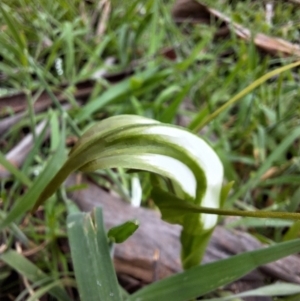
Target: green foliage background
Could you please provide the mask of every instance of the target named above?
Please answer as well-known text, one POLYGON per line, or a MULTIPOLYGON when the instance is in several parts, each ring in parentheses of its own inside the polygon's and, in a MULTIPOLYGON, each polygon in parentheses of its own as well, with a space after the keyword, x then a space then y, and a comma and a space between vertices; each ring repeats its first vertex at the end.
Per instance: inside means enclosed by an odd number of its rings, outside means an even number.
MULTIPOLYGON (((80 136, 91 125, 105 117, 123 114, 136 114, 169 123, 180 123, 192 130, 205 123, 206 118, 261 76, 296 59, 270 56, 259 52, 253 44, 240 40, 232 32, 227 39, 213 40, 216 27, 199 24, 176 27, 170 15, 172 1, 111 1, 111 11, 102 35, 97 33, 97 26, 103 17, 103 8, 95 1, 2 0, 0 10, 0 96, 6 96, 21 92, 26 94, 27 108, 25 117, 2 135, 0 163, 13 174, 9 179, 1 179, 0 193, 1 248, 0 299, 12 294, 17 300, 28 299, 28 287, 20 291, 14 270, 29 280, 34 291, 33 298, 49 293, 59 300, 69 300, 63 287, 74 287, 74 274, 70 266, 70 254, 63 251, 60 242, 68 236, 65 222, 67 213, 73 211, 63 188, 45 204, 42 215, 26 215, 41 191, 60 167, 68 152, 65 142, 67 138, 80 136), (4 156, 20 139, 20 133, 34 132, 37 122, 46 121, 45 131, 34 137, 34 146, 19 171, 10 164, 4 156), (93 89, 85 105, 79 105, 75 96, 77 83, 94 80, 93 89), (43 91, 48 92, 54 106, 46 112, 34 113, 33 104, 43 91), (95 72, 116 73, 127 71, 130 75, 114 84, 103 78, 94 79, 95 72), (15 251, 18 242, 25 251, 44 245, 30 261, 15 251), (176 52, 176 61, 166 59, 162 53, 169 46, 176 52), (65 110, 54 95, 61 90, 70 108, 65 110), (50 128, 50 137, 45 144, 46 130, 50 128), (115 63, 109 63, 110 56, 115 63), (32 277, 38 273, 41 277, 32 277)), ((248 93, 202 128, 201 136, 212 144, 224 164, 226 181, 235 181, 230 198, 226 202, 227 208, 294 212, 298 210, 300 198, 299 147, 299 116, 300 110, 298 69, 294 68, 272 77, 263 84, 248 93)), ((264 2, 247 0, 230 4, 225 1, 205 1, 210 5, 222 11, 235 21, 248 27, 255 33, 262 32, 298 42, 299 34, 297 18, 299 13, 292 4, 285 1, 276 2, 272 27, 264 22, 264 2)), ((229 227, 242 226, 262 241, 271 245, 287 241, 278 257, 299 251, 298 242, 288 241, 298 238, 299 223, 269 219, 267 228, 260 220, 244 218, 229 227)), ((131 176, 119 169, 119 173, 94 173, 93 178, 104 187, 115 190, 126 200, 131 200, 131 176)), ((148 176, 143 175, 140 179, 143 190, 143 205, 149 198, 150 188, 148 176)), ((238 265, 246 272, 255 267, 242 258, 238 265)), ((7 107, 0 112, 1 120, 6 113, 13 115, 11 108, 7 107)), ((287 291, 294 294, 294 288, 288 287, 287 291)), ((207 278, 208 285, 216 280, 207 278)), ((158 300, 152 290, 149 295, 158 300)), ((191 280, 189 290, 196 284, 191 280)))

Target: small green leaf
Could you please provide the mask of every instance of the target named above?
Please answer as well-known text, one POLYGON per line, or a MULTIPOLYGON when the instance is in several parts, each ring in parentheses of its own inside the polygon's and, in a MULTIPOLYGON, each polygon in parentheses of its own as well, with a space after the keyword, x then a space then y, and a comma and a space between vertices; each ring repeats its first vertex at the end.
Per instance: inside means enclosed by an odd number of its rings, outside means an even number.
POLYGON ((128 239, 138 228, 139 226, 139 222, 136 220, 132 220, 134 221, 127 221, 124 223, 120 225, 116 226, 112 228, 108 231, 107 235, 110 240, 115 243, 121 243, 128 239))
POLYGON ((143 79, 139 77, 135 76, 132 76, 130 79, 130 85, 131 89, 134 89, 132 90, 140 88, 143 84, 143 79))

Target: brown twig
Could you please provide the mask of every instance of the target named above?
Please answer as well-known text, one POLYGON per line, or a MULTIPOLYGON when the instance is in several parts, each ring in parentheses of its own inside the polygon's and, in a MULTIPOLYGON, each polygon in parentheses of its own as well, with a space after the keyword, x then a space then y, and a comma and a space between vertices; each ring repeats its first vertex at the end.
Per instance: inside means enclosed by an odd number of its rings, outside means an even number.
POLYGON ((247 41, 254 41, 255 45, 259 48, 271 54, 276 55, 278 54, 286 56, 293 56, 300 57, 300 47, 298 44, 294 44, 280 38, 272 37, 266 35, 261 33, 254 34, 247 28, 241 25, 234 22, 227 16, 221 12, 215 9, 209 7, 195 0, 177 0, 174 6, 172 13, 175 20, 179 19, 180 20, 185 19, 187 23, 191 22, 195 22, 195 20, 201 20, 205 23, 209 23, 212 18, 222 21, 223 25, 225 24, 229 29, 234 31, 237 35, 239 37, 247 41))

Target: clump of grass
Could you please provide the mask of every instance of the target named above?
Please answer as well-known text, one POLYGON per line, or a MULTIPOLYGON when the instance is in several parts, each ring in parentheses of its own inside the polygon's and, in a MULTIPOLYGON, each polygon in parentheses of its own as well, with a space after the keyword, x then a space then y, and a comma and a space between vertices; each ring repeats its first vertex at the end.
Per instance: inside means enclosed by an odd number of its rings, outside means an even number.
MULTIPOLYGON (((1 151, 6 154, 18 141, 20 132, 32 131, 38 121, 46 120, 51 132, 49 141, 44 144, 45 131, 35 139, 35 145, 19 171, 8 164, 2 154, 0 163, 10 170, 12 175, 9 179, 1 180, 1 202, 0 221, 4 220, 14 204, 21 204, 11 219, 9 226, 2 229, 1 243, 9 255, 2 257, 0 298, 10 295, 20 298, 39 286, 55 296, 62 294, 61 300, 68 300, 64 291, 52 291, 51 285, 56 282, 68 286, 74 284, 71 279, 73 271, 70 267, 70 255, 65 255, 60 239, 68 236, 64 221, 69 208, 63 201, 64 191, 52 198, 38 214, 30 218, 25 214, 42 189, 58 169, 68 150, 65 141, 70 136, 78 136, 89 126, 105 116, 124 114, 136 114, 169 123, 176 123, 178 116, 184 116, 188 127, 194 129, 237 93, 276 66, 288 64, 287 59, 262 56, 251 43, 238 40, 233 34, 226 40, 214 41, 213 36, 214 28, 196 25, 188 36, 173 24, 170 15, 170 3, 155 1, 112 2, 105 32, 101 35, 97 34, 97 24, 104 15, 97 2, 59 0, 52 4, 48 1, 4 0, 1 7, 0 57, 1 81, 0 95, 9 95, 24 91, 28 102, 28 112, 24 119, 1 137, 5 144, 1 151), (53 94, 50 95, 53 102, 52 112, 34 113, 34 102, 41 91, 61 91, 66 94, 72 110, 65 112, 53 94), (94 86, 90 97, 82 107, 78 107, 74 94, 76 84, 87 80, 94 80, 94 86), (133 68, 135 73, 113 85, 103 78, 93 79, 94 74, 104 69, 108 72, 121 72, 133 68), (34 254, 31 265, 23 255, 15 254, 16 244, 23 250, 33 250, 41 244, 46 248, 34 254), (176 61, 166 59, 161 53, 166 47, 171 47, 176 54, 176 61), (20 287, 14 270, 30 280, 33 285, 20 287), (40 269, 48 273, 43 279, 30 278, 30 272, 40 269), (107 57, 114 57, 114 65, 107 65, 107 57)), ((213 120, 201 131, 201 135, 212 143, 224 165, 226 180, 235 182, 227 207, 237 206, 241 209, 256 209, 290 211, 297 211, 299 207, 299 103, 298 69, 294 69, 278 75, 248 94, 213 120)), ((285 23, 287 19, 297 20, 298 11, 291 9, 292 3, 276 3, 272 28, 263 21, 264 5, 256 1, 246 1, 229 6, 224 2, 225 12, 236 21, 254 30, 294 41, 298 39, 297 28, 285 23)), ((298 223, 289 228, 275 221, 270 221, 273 227, 262 228, 260 222, 244 219, 240 222, 263 240, 281 242, 298 237, 298 223)), ((96 174, 95 179, 126 196, 131 177, 121 172, 114 175, 114 181, 106 181, 107 177, 96 174)), ((142 187, 149 187, 149 179, 145 177, 140 179, 142 187)), ((149 192, 144 189, 143 202, 149 198, 149 192)))

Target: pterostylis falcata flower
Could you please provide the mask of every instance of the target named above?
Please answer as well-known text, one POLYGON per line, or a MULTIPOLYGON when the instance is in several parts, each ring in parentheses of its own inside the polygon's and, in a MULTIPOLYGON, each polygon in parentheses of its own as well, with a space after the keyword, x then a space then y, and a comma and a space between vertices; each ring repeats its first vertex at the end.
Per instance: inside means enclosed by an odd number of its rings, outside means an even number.
POLYGON ((152 196, 157 204, 162 210, 163 218, 172 223, 177 223, 182 225, 181 241, 182 245, 181 255, 183 267, 188 268, 198 264, 201 260, 210 236, 217 223, 217 215, 211 214, 196 214, 178 210, 173 214, 172 209, 166 210, 166 202, 171 209, 172 205, 180 201, 184 204, 190 203, 195 205, 217 209, 221 206, 221 193, 223 178, 223 166, 216 153, 209 144, 196 135, 180 127, 161 123, 157 121, 139 116, 131 115, 123 115, 108 118, 91 127, 79 140, 70 152, 68 159, 43 192, 36 204, 35 208, 53 194, 71 172, 76 170, 87 171, 92 171, 119 167, 150 172, 153 186, 153 192, 152 196))

